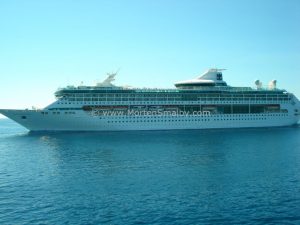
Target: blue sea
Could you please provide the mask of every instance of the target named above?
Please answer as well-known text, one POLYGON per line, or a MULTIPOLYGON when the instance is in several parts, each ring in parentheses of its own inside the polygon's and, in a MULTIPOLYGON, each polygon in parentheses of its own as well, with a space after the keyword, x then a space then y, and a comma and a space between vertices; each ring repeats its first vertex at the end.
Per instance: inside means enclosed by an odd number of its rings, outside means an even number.
POLYGON ((10 120, 0 119, 0 224, 138 224, 300 224, 300 127, 247 129, 211 130, 103 132, 39 133, 31 133, 10 120))

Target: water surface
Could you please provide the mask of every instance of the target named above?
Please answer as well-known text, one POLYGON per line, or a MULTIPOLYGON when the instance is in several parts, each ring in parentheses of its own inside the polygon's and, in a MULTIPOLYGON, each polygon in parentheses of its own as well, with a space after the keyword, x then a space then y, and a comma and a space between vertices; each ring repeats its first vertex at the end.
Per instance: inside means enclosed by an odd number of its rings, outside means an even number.
POLYGON ((171 224, 300 224, 300 127, 247 129, 175 131, 86 132, 60 133, 30 133, 13 122, 2 118, 0 125, 0 224, 171 224))

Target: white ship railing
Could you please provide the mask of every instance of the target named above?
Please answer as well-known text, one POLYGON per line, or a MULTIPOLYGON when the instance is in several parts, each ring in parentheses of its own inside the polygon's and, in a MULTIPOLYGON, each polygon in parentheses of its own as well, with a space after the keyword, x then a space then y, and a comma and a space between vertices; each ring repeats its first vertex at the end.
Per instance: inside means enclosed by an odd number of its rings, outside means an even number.
POLYGON ((73 91, 80 90, 132 90, 138 92, 154 92, 167 93, 172 92, 193 91, 220 91, 241 92, 247 92, 251 91, 256 92, 260 92, 271 91, 276 92, 280 91, 284 92, 287 90, 281 89, 276 89, 278 88, 273 89, 267 88, 262 88, 256 89, 258 88, 244 87, 229 87, 231 86, 225 87, 202 87, 195 89, 185 89, 165 88, 167 89, 161 88, 121 88, 123 87, 115 88, 106 88, 93 86, 77 87, 69 87, 71 86, 64 88, 58 88, 57 92, 65 90, 75 90, 73 91))

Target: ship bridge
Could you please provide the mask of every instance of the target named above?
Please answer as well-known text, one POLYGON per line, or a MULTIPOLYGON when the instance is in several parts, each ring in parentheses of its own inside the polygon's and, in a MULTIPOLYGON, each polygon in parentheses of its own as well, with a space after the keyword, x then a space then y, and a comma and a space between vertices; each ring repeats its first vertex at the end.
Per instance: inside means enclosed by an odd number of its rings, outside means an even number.
POLYGON ((197 89, 203 87, 214 87, 227 86, 227 84, 223 79, 222 71, 224 71, 224 69, 210 69, 205 72, 205 73, 198 77, 194 79, 177 82, 175 84, 176 88, 181 89, 197 89))

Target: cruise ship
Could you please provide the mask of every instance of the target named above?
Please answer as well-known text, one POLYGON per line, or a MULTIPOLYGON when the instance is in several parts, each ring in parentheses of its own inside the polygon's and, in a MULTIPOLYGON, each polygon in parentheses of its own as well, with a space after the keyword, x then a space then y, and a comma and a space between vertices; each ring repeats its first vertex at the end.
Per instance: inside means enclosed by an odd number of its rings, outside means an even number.
POLYGON ((290 126, 298 123, 300 116, 300 103, 296 96, 282 89, 278 89, 274 80, 265 88, 258 79, 255 83, 255 87, 237 87, 229 86, 223 79, 223 69, 209 69, 202 75, 194 79, 176 82, 174 89, 138 88, 115 86, 113 82, 117 73, 110 73, 104 81, 92 86, 68 86, 55 91, 56 101, 43 109, 22 110, 0 109, 0 113, 20 124, 31 131, 110 131, 133 130, 156 130, 189 129, 237 128, 290 126))

